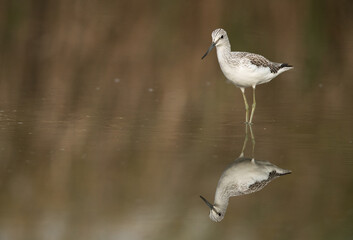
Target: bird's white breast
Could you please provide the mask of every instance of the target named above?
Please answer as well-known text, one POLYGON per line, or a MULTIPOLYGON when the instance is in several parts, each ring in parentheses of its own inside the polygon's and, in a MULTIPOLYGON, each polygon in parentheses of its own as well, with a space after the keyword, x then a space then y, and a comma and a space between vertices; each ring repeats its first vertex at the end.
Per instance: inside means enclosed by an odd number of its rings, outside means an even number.
POLYGON ((230 57, 230 52, 221 47, 217 49, 217 57, 222 71, 226 78, 232 82, 239 87, 253 87, 259 84, 265 83, 269 81, 278 75, 278 74, 271 73, 270 69, 265 67, 259 67, 251 63, 248 59, 244 58, 236 59, 230 57))

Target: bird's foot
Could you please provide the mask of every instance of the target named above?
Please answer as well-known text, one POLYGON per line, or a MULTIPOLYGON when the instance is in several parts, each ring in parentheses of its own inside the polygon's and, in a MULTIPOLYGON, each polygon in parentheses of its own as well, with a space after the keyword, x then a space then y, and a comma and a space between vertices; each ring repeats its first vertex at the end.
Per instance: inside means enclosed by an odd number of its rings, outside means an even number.
POLYGON ((243 122, 247 125, 253 125, 253 123, 251 122, 245 121, 247 122, 243 122))

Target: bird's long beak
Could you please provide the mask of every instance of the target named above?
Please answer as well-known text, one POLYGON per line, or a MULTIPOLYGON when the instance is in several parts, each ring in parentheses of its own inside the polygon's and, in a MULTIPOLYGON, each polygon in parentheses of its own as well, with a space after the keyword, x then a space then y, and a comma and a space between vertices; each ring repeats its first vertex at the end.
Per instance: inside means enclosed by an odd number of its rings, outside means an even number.
POLYGON ((217 215, 221 216, 221 212, 220 214, 214 207, 214 205, 213 205, 207 201, 204 197, 200 195, 200 197, 206 204, 209 208, 217 213, 217 215))
POLYGON ((211 46, 209 48, 205 54, 203 55, 201 59, 205 58, 211 50, 215 47, 216 43, 212 42, 211 46))
POLYGON ((199 197, 205 202, 208 207, 212 210, 214 209, 214 206, 210 203, 202 196, 199 197))

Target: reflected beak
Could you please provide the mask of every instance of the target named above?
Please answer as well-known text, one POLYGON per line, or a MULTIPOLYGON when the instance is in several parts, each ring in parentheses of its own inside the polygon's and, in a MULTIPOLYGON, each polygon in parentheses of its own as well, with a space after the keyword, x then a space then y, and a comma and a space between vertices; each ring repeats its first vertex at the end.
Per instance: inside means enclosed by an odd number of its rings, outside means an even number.
MULTIPOLYGON (((201 59, 205 58, 211 50, 215 47, 216 43, 212 42, 211 46, 209 48, 205 54, 203 55, 201 59)), ((203 199, 204 199, 205 202, 205 199, 203 197, 199 196, 203 199)))
POLYGON ((200 195, 200 197, 206 204, 210 209, 217 213, 217 215, 221 216, 221 212, 220 214, 214 207, 214 205, 213 205, 207 201, 204 197, 200 195))
POLYGON ((208 207, 212 210, 214 209, 214 206, 210 203, 202 196, 199 197, 205 202, 208 207))

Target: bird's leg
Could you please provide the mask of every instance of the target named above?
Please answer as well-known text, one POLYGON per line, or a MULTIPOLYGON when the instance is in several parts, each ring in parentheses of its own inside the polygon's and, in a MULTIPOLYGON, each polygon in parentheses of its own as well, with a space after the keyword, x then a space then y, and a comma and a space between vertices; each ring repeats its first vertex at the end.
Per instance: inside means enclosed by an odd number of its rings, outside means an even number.
POLYGON ((250 123, 252 123, 252 121, 254 113, 256 106, 255 90, 255 88, 257 87, 253 86, 253 101, 251 114, 250 119, 250 123))
POLYGON ((245 94, 245 88, 240 88, 243 96, 245 106, 246 114, 246 123, 250 122, 248 121, 249 119, 249 106, 247 102, 247 100, 245 94))
POLYGON ((252 143, 252 158, 254 158, 255 143, 255 138, 253 132, 252 127, 253 126, 249 125, 251 137, 252 143))
POLYGON ((240 156, 241 157, 243 157, 244 156, 244 152, 247 144, 248 138, 248 126, 246 123, 245 128, 245 137, 242 149, 240 156))

